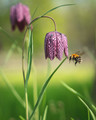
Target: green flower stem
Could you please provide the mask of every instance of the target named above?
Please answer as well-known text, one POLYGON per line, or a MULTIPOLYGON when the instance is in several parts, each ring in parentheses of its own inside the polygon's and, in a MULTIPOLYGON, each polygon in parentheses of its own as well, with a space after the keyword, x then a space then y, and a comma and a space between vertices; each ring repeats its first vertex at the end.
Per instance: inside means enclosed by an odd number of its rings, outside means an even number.
MULTIPOLYGON (((50 18, 53 22, 55 26, 55 32, 56 30, 56 24, 53 18, 52 18, 48 16, 44 16, 47 14, 53 11, 58 8, 66 6, 71 6, 76 4, 62 4, 64 5, 60 5, 49 10, 42 15, 32 20, 27 27, 24 35, 23 45, 22 52, 22 69, 23 73, 24 85, 25 83, 25 78, 24 65, 24 48, 25 42, 25 38, 27 31, 32 23, 39 19, 43 17, 50 18)), ((33 17, 35 13, 35 12, 34 10, 33 17)), ((33 47, 32 48, 33 50, 33 47)))
POLYGON ((29 29, 29 39, 28 52, 28 65, 26 77, 24 86, 25 90, 25 97, 26 111, 26 120, 28 120, 28 101, 27 88, 29 78, 31 70, 32 58, 32 51, 33 53, 32 48, 32 40, 33 42, 32 38, 33 39, 32 35, 32 31, 33 30, 29 29))
POLYGON ((64 5, 60 5, 49 10, 42 15, 43 16, 56 9, 61 7, 74 5, 76 4, 62 4, 64 5))
POLYGON ((28 99, 27 90, 27 86, 25 86, 25 100, 26 112, 26 120, 28 120, 28 99))
MULTIPOLYGON (((33 78, 32 76, 33 89, 33 93, 34 105, 34 107, 38 98, 37 91, 37 73, 34 63, 34 62, 33 60, 32 67, 32 71, 33 75, 32 73, 33 78)), ((35 113, 34 118, 35 120, 39 120, 39 109, 38 107, 35 113)))
MULTIPOLYGON (((57 9, 58 8, 66 6, 71 6, 76 4, 62 4, 64 5, 60 5, 49 10, 42 15, 32 20, 27 27, 24 35, 23 45, 22 52, 22 69, 23 73, 24 85, 25 83, 25 78, 24 65, 24 48, 25 42, 25 38, 27 31, 32 23, 41 18, 44 17, 50 18, 53 22, 55 26, 55 32, 56 30, 56 24, 53 18, 52 18, 48 16, 44 16, 47 14, 57 9)), ((33 17, 35 13, 35 12, 34 10, 33 17)), ((1 27, 0 26, 0 28, 1 28, 1 27)), ((33 50, 33 47, 32 48, 33 50)))
POLYGON ((40 102, 42 97, 43 97, 43 95, 46 89, 48 84, 52 77, 55 73, 57 71, 67 58, 63 59, 62 61, 53 72, 45 82, 42 88, 39 96, 34 108, 32 113, 29 118, 29 120, 32 118, 40 102))
POLYGON ((54 24, 55 28, 55 32, 56 30, 56 24, 53 18, 48 16, 46 16, 42 15, 44 16, 39 16, 32 20, 29 25, 29 27, 32 23, 41 18, 48 18, 52 20, 54 24))
POLYGON ((24 50, 25 42, 25 38, 28 28, 29 27, 27 27, 25 32, 23 41, 22 54, 22 70, 23 74, 24 86, 25 84, 25 78, 26 80, 25 76, 24 65, 24 50))
POLYGON ((32 58, 33 50, 32 46, 33 48, 33 42, 32 44, 33 40, 31 39, 33 39, 32 35, 32 31, 31 27, 27 27, 26 31, 25 31, 23 43, 22 52, 22 69, 24 82, 25 94, 25 103, 26 107, 25 105, 26 109, 26 120, 28 120, 28 100, 27 87, 30 74, 31 70, 32 58), (28 64, 26 76, 25 77, 24 64, 24 52, 25 38, 26 34, 28 29, 29 29, 29 36, 28 47, 27 45, 28 49, 28 64))
POLYGON ((29 40, 28 53, 28 65, 26 77, 25 84, 28 84, 28 82, 31 70, 32 58, 32 51, 33 53, 32 48, 32 38, 33 40, 32 33, 32 32, 29 28, 29 40))
MULTIPOLYGON (((55 28, 55 32, 56 30, 56 24, 53 18, 49 17, 50 16, 45 16, 46 14, 60 7, 73 5, 75 4, 63 4, 65 5, 61 5, 49 10, 50 11, 48 11, 41 16, 38 17, 31 21, 29 25, 28 24, 27 28, 25 32, 23 44, 22 55, 22 66, 23 76, 25 89, 25 93, 26 105, 28 105, 27 104, 28 100, 27 93, 26 95, 27 91, 26 88, 27 90, 27 85, 30 73, 31 69, 32 55, 32 48, 33 50, 32 46, 32 42, 31 41, 29 46, 28 50, 29 48, 28 53, 28 60, 29 58, 28 63, 28 65, 27 74, 25 78, 24 65, 24 51, 25 37, 27 31, 30 27, 31 24, 35 21, 43 17, 51 19, 53 21, 55 28)), ((41 91, 38 99, 36 104, 35 105, 35 106, 31 115, 29 119, 31 119, 32 115, 33 116, 36 109, 41 99, 41 97, 42 97, 46 87, 47 87, 48 84, 51 78, 58 69, 63 63, 66 59, 66 57, 60 64, 49 77, 45 83, 41 91)), ((30 38, 32 38, 32 34, 30 34, 30 38)), ((28 113, 26 113, 26 117, 27 115, 28 113)), ((28 106, 26 106, 26 109, 27 109, 27 107, 28 106)), ((29 111, 25 110, 27 111, 27 112, 29 111)))
POLYGON ((32 29, 28 27, 27 27, 25 32, 23 41, 22 54, 22 71, 23 73, 24 85, 27 84, 30 74, 31 70, 32 59, 33 51, 33 42, 32 29), (29 40, 28 53, 28 67, 26 76, 25 77, 24 64, 24 50, 25 42, 25 38, 28 28, 29 30, 29 40), (26 83, 25 84, 25 82, 26 82, 26 83))
POLYGON ((47 14, 56 9, 61 7, 74 5, 76 4, 62 4, 64 5, 60 5, 49 10, 42 15, 38 17, 37 17, 30 22, 29 26, 35 21, 43 17, 46 17, 51 19, 54 23, 55 27, 55 32, 56 30, 56 24, 53 18, 52 18, 48 16, 44 16, 47 14))

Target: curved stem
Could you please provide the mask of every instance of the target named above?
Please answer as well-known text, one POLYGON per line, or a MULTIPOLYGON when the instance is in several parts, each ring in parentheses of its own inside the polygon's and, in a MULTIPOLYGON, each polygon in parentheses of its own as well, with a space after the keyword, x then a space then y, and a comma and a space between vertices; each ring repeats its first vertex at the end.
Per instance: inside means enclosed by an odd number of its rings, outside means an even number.
POLYGON ((40 102, 42 97, 43 97, 43 95, 46 89, 48 84, 52 77, 59 68, 64 62, 67 58, 63 59, 62 61, 53 72, 45 82, 42 88, 37 101, 34 108, 32 113, 29 118, 29 120, 32 118, 40 102))
MULTIPOLYGON (((48 16, 42 16, 44 15, 40 16, 39 16, 32 20, 28 26, 27 27, 25 32, 23 41, 22 54, 22 70, 23 74, 24 84, 25 86, 25 77, 24 64, 24 50, 25 42, 25 38, 27 31, 32 23, 39 19, 43 17, 51 19, 53 21, 55 28, 55 32, 56 30, 56 24, 53 18, 48 16)), ((31 25, 31 29, 34 29, 32 27, 31 25)))
MULTIPOLYGON (((24 64, 24 51, 25 37, 26 33, 28 29, 28 26, 25 32, 23 44, 22 53, 22 65, 23 77, 24 81, 25 95, 25 100, 26 108, 25 106, 26 110, 26 120, 28 120, 28 96, 27 89, 27 85, 29 78, 31 69, 32 57, 32 29, 29 29, 29 39, 28 52, 28 63, 26 76, 25 77, 24 64)), ((31 28, 32 28, 32 27, 31 26, 31 28)))
MULTIPOLYGON (((25 86, 25 81, 26 77, 25 77, 24 64, 24 50, 25 42, 25 38, 27 31, 29 28, 29 26, 27 26, 24 36, 22 49, 22 70, 23 74, 24 84, 25 86)), ((33 29, 31 25, 31 31, 33 29)), ((32 49, 33 49, 33 48, 32 47, 32 49)))
POLYGON ((23 41, 22 52, 22 70, 23 74, 24 84, 25 86, 25 77, 24 64, 24 50, 25 42, 25 38, 28 28, 29 27, 27 27, 25 32, 23 41))
POLYGON ((54 24, 55 28, 55 32, 56 30, 56 24, 53 18, 49 16, 39 16, 37 17, 30 22, 29 25, 29 26, 34 22, 39 19, 45 17, 43 18, 48 18, 52 20, 54 24))

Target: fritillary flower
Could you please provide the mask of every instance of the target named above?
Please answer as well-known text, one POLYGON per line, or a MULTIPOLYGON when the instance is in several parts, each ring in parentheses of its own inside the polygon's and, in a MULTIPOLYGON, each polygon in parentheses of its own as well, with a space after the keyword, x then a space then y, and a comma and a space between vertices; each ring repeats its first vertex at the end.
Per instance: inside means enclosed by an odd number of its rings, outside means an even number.
POLYGON ((65 56, 68 57, 68 50, 67 37, 63 34, 56 31, 52 31, 54 32, 50 32, 46 34, 45 39, 45 56, 46 60, 47 58, 51 58, 49 59, 52 60, 56 57, 60 60, 62 59, 63 53, 64 51, 65 56))
POLYGON ((30 22, 31 18, 30 14, 29 9, 27 6, 22 4, 23 3, 18 3, 17 5, 13 5, 10 10, 10 16, 12 28, 12 30, 15 30, 16 26, 18 27, 20 31, 23 31, 26 25, 28 25, 30 22))

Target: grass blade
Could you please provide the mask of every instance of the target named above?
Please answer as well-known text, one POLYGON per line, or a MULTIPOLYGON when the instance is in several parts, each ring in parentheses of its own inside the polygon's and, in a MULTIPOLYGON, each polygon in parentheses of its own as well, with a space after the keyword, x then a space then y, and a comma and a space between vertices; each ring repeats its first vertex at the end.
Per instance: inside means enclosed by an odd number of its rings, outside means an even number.
POLYGON ((74 120, 72 117, 71 120, 74 120))
POLYGON ((15 50, 17 46, 17 42, 15 41, 12 45, 7 54, 6 58, 5 59, 5 63, 3 64, 6 64, 11 56, 12 56, 13 51, 15 50))
POLYGON ((74 5, 76 4, 62 4, 64 5, 60 5, 49 10, 42 15, 43 16, 51 12, 56 9, 61 7, 74 5))
POLYGON ((27 70, 26 81, 25 81, 27 85, 29 77, 30 76, 31 68, 32 60, 33 48, 32 43, 33 45, 32 41, 33 42, 32 38, 33 39, 32 35, 32 31, 33 30, 29 29, 29 40, 28 53, 28 69, 27 70))
POLYGON ((13 41, 13 43, 11 47, 12 48, 10 48, 5 60, 5 63, 7 63, 9 59, 12 55, 14 49, 16 48, 20 54, 22 49, 18 46, 18 43, 16 39, 14 41, 14 37, 12 36, 5 30, 0 26, 0 30, 9 40, 13 41))
MULTIPOLYGON (((37 78, 37 73, 34 63, 33 59, 32 62, 32 81, 33 85, 32 83, 33 89, 33 95, 34 107, 38 98, 38 91, 37 78)), ((39 109, 38 107, 34 115, 34 119, 36 120, 40 120, 39 113, 39 109)))
POLYGON ((36 110, 40 103, 44 93, 46 89, 48 84, 52 77, 59 68, 64 62, 67 58, 66 58, 61 61, 61 62, 53 72, 45 82, 40 92, 40 94, 34 108, 32 113, 29 118, 29 120, 32 118, 36 110))
POLYGON ((88 109, 88 120, 90 120, 90 113, 88 109))
POLYGON ((91 103, 79 93, 72 88, 68 86, 68 85, 63 82, 62 81, 62 85, 75 95, 78 97, 78 98, 90 112, 91 116, 92 114, 93 120, 96 120, 96 117, 95 119, 96 115, 96 110, 94 108, 92 103, 91 103))
POLYGON ((61 7, 74 5, 76 4, 63 4, 65 5, 61 5, 53 8, 49 10, 42 15, 32 20, 29 24, 29 26, 35 21, 43 17, 47 14, 56 9, 61 7))
MULTIPOLYGON (((32 58, 32 31, 30 26, 29 31, 29 40, 28 53, 28 64, 26 78, 25 77, 24 72, 23 70, 24 81, 25 95, 25 101, 26 115, 26 120, 28 119, 28 99, 27 86, 30 75, 31 70, 32 58)), ((23 68, 23 67, 22 66, 22 68, 23 68)))
POLYGON ((39 6, 37 6, 34 11, 31 18, 32 20, 33 18, 34 17, 39 6))
POLYGON ((15 39, 12 39, 12 36, 0 26, 0 31, 8 37, 6 38, 10 38, 8 39, 13 41, 15 39))
POLYGON ((22 120, 25 120, 25 118, 23 118, 20 114, 19 118, 22 120))
POLYGON ((92 116, 93 120, 96 120, 94 113, 92 111, 86 103, 79 97, 78 98, 85 106, 88 110, 92 116))
POLYGON ((49 106, 46 106, 43 117, 43 120, 46 120, 47 113, 48 107, 49 106))
POLYGON ((3 72, 0 70, 0 73, 4 81, 8 86, 16 98, 25 109, 25 103, 21 97, 20 96, 15 89, 11 84, 3 72))
MULTIPOLYGON (((3 72, 0 70, 0 73, 4 81, 10 89, 13 94, 22 106, 25 108, 25 104, 24 100, 23 100, 15 89, 9 81, 3 72)), ((29 104, 28 108, 29 106, 29 110, 31 113, 32 110, 29 104)))

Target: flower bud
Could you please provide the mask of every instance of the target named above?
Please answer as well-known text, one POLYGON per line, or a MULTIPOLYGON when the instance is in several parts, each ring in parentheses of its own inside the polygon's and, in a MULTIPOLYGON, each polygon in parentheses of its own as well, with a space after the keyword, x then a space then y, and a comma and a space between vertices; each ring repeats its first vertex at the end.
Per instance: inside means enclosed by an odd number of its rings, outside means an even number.
POLYGON ((67 38, 64 34, 54 31, 55 32, 50 32, 46 34, 45 39, 45 56, 46 60, 47 58, 51 58, 49 59, 52 60, 56 57, 60 60, 62 59, 63 53, 64 51, 65 56, 69 57, 68 56, 68 49, 67 38))
POLYGON ((23 31, 25 27, 26 24, 27 26, 30 22, 31 18, 30 14, 29 9, 27 6, 22 4, 23 3, 19 3, 16 5, 11 7, 10 12, 10 16, 12 28, 12 30, 16 30, 15 29, 16 24, 17 26, 21 32, 22 31, 23 31))

